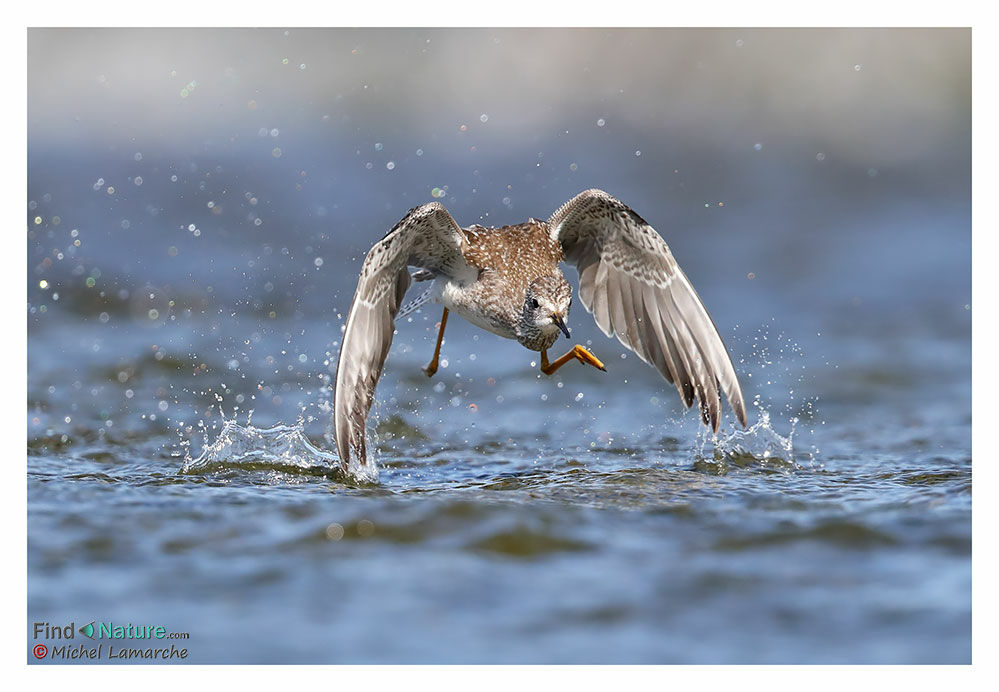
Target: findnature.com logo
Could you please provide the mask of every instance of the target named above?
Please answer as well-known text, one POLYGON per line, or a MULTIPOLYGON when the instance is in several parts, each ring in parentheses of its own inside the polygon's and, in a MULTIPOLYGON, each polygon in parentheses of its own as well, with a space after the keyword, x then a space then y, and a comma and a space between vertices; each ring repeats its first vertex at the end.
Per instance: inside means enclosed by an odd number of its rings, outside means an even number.
POLYGON ((188 650, 171 643, 167 648, 165 640, 187 640, 190 635, 186 632, 170 632, 162 625, 117 624, 95 620, 78 627, 72 622, 65 625, 53 625, 47 622, 33 622, 33 641, 44 639, 47 643, 35 643, 31 653, 36 659, 63 660, 157 660, 188 659, 188 650), (66 640, 75 640, 78 634, 99 644, 95 646, 87 642, 76 643, 66 640), (155 645, 142 647, 139 639, 155 645))

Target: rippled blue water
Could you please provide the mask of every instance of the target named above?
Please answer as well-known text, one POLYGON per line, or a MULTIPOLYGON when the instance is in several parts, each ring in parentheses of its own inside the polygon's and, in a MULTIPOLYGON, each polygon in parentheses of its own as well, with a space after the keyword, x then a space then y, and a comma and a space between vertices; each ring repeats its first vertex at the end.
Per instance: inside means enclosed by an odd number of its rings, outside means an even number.
POLYGON ((34 621, 151 623, 188 634, 189 662, 320 662, 967 663, 971 655, 970 91, 965 91, 967 33, 594 32, 557 62, 531 72, 537 35, 524 32, 274 32, 34 32, 29 35, 28 366, 28 659, 34 621), (371 421, 379 483, 359 483, 336 472, 329 433, 329 371, 363 252, 412 206, 438 194, 460 223, 509 223, 547 215, 576 192, 595 185, 627 201, 664 235, 707 305, 734 357, 755 427, 738 433, 730 417, 713 439, 654 372, 598 331, 580 307, 569 318, 574 335, 608 365, 608 373, 570 365, 546 379, 522 347, 452 319, 435 379, 419 371, 432 353, 436 307, 400 322, 371 421), (467 88, 430 98, 415 84, 431 75, 467 88), (784 94, 796 83, 805 104, 828 112, 801 119, 784 94), (928 41, 946 79, 918 71, 928 41), (82 47, 92 52, 96 78, 71 59, 82 47), (478 46, 467 75, 450 58, 478 46), (520 99, 571 82, 547 102, 520 99), (134 70, 119 59, 141 44, 134 70))

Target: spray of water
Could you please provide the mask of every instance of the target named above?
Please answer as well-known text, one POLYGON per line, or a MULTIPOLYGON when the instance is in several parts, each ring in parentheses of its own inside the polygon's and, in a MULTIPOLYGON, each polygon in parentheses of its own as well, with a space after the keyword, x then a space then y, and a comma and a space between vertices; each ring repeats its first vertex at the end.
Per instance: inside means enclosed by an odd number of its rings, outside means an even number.
POLYGON ((794 429, 798 419, 792 419, 790 432, 785 437, 774 429, 768 410, 760 409, 755 423, 745 430, 736 429, 731 432, 716 435, 705 432, 698 434, 698 444, 695 454, 695 465, 716 473, 725 473, 733 467, 754 467, 789 471, 798 467, 793 446, 794 429))
POLYGON ((233 419, 226 419, 215 441, 207 442, 197 458, 186 456, 180 473, 199 474, 228 470, 271 470, 296 473, 317 474, 343 478, 347 475, 359 482, 377 482, 377 469, 374 463, 360 464, 354 460, 346 470, 337 455, 319 448, 310 441, 305 433, 305 423, 301 419, 294 425, 279 425, 269 428, 258 428, 247 422, 244 426, 233 419))
MULTIPOLYGON (((801 398, 799 390, 806 387, 806 372, 800 347, 771 325, 763 325, 745 339, 750 354, 738 362, 749 391, 755 390, 749 406, 756 411, 755 422, 746 430, 724 428, 718 435, 700 426, 690 450, 695 465, 709 472, 726 473, 731 469, 749 467, 792 472, 803 461, 815 460, 818 450, 813 446, 808 450, 794 450, 795 427, 803 418, 807 437, 809 424, 815 417, 815 399, 801 398), (789 429, 786 435, 777 432, 789 429)), ((182 442, 184 456, 183 473, 208 473, 221 470, 270 470, 294 473, 321 474, 352 482, 376 482, 378 478, 378 443, 383 422, 391 423, 395 417, 382 421, 378 410, 381 402, 377 400, 372 412, 371 430, 375 444, 369 445, 369 458, 364 464, 353 458, 346 466, 332 450, 336 447, 332 428, 331 375, 325 375, 314 404, 320 416, 330 422, 325 432, 325 444, 315 445, 306 434, 302 418, 295 424, 261 428, 253 426, 248 415, 244 425, 225 416, 218 401, 223 425, 211 442, 206 429, 203 451, 195 458, 191 456, 189 442, 182 442)), ((327 352, 326 365, 332 370, 333 356, 327 352)), ((452 407, 460 398, 460 393, 451 399, 452 407)))
POLYGON ((794 449, 795 430, 803 415, 808 421, 814 418, 817 398, 802 397, 798 392, 807 387, 808 375, 801 346, 778 329, 772 320, 741 340, 750 347, 749 355, 739 361, 741 375, 748 388, 756 390, 750 403, 756 414, 756 420, 748 429, 714 434, 703 429, 699 432, 694 452, 696 465, 710 471, 724 473, 733 467, 751 467, 791 471, 799 467, 801 462, 813 461, 819 451, 812 445, 807 451, 794 449), (776 428, 782 426, 771 416, 772 412, 790 427, 785 437, 776 428))

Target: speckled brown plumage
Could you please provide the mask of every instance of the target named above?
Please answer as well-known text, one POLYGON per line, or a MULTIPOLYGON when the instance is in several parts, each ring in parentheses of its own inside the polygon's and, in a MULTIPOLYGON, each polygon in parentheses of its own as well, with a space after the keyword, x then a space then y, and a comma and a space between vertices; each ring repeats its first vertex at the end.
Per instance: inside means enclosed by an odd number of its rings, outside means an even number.
POLYGON ((337 448, 344 465, 368 478, 377 474, 365 461, 365 420, 392 340, 394 321, 411 280, 408 266, 420 267, 413 279, 432 282, 412 307, 433 300, 486 330, 516 340, 530 350, 546 351, 566 329, 572 290, 558 266, 564 261, 575 265, 579 274, 580 298, 602 331, 618 340, 675 385, 686 407, 698 401, 702 420, 717 431, 721 416, 720 393, 724 393, 740 424, 747 425, 741 390, 731 360, 712 320, 661 236, 631 208, 601 190, 586 190, 562 206, 545 222, 534 220, 493 230, 477 225, 461 229, 443 206, 435 202, 412 209, 366 256, 349 313, 337 366, 334 408, 337 448))
POLYGON ((559 267, 564 255, 560 244, 550 238, 547 225, 543 222, 532 219, 526 223, 498 228, 487 228, 477 225, 463 229, 467 244, 463 248, 463 254, 466 261, 479 272, 477 280, 454 298, 453 304, 448 306, 474 323, 487 320, 489 326, 479 325, 499 335, 518 340, 529 349, 539 351, 550 347, 558 337, 558 330, 542 334, 532 329, 522 320, 526 294, 531 283, 543 277, 552 276, 556 284, 561 277, 568 295, 569 287, 559 267))

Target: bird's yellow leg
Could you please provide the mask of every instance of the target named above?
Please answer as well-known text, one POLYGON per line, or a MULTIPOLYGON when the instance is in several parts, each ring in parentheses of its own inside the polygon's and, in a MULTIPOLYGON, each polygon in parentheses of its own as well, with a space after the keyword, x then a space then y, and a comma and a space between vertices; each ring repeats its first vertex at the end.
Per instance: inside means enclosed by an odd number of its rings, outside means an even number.
POLYGON ((606 372, 603 363, 585 348, 577 344, 568 352, 553 362, 549 363, 546 350, 541 350, 541 370, 547 375, 551 375, 563 365, 573 359, 579 360, 582 363, 587 364, 606 372))
POLYGON ((422 369, 428 377, 432 377, 438 369, 439 358, 441 346, 449 312, 445 306, 443 312, 432 362, 422 369))

